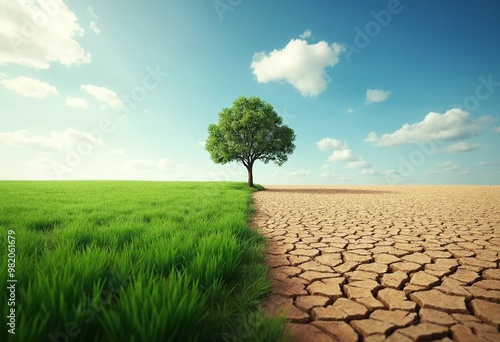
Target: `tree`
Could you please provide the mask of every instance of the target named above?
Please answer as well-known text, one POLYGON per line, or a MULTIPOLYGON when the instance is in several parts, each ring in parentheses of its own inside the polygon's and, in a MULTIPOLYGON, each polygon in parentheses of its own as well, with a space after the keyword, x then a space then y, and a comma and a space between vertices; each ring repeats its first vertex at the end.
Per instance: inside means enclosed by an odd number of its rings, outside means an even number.
POLYGON ((274 110, 272 106, 257 97, 251 97, 247 98, 242 96, 236 99, 231 108, 223 108, 219 115, 219 124, 210 124, 208 128, 209 135, 205 145, 206 149, 215 163, 224 164, 234 161, 241 162, 246 168, 248 172, 248 186, 253 188, 253 165, 256 160, 260 160, 266 164, 271 161, 280 166, 284 164, 295 149, 294 141, 295 135, 292 129, 283 124, 282 119, 274 110))

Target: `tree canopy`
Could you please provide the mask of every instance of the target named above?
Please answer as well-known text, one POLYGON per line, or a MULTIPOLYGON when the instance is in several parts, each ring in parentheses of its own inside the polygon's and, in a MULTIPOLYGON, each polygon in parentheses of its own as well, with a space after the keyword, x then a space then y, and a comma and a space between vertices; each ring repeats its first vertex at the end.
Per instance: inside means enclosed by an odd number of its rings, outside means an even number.
POLYGON ((209 135, 205 145, 206 149, 215 163, 223 164, 235 161, 241 162, 248 170, 248 185, 253 188, 253 165, 256 160, 260 160, 266 164, 271 161, 280 166, 284 164, 295 149, 294 141, 295 135, 292 129, 283 124, 282 118, 276 113, 271 105, 257 97, 241 97, 236 99, 231 108, 223 108, 219 115, 219 122, 215 124, 210 124, 208 128, 209 135))

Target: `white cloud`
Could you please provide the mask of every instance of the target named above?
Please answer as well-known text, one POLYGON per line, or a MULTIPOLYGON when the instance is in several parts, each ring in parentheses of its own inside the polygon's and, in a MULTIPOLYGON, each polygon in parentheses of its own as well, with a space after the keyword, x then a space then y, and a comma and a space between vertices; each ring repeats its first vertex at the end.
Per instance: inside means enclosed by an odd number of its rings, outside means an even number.
POLYGON ((348 162, 346 165, 349 168, 354 168, 367 169, 372 167, 374 166, 362 158, 358 158, 358 160, 348 162))
POLYGON ((29 77, 20 76, 15 78, 1 81, 0 82, 5 88, 13 91, 20 95, 27 97, 40 98, 45 98, 49 96, 55 96, 59 94, 56 88, 52 86, 45 82, 40 81, 29 77))
POLYGON ((389 169, 389 170, 382 171, 381 174, 385 176, 392 175, 398 175, 401 173, 398 171, 393 169, 389 169))
POLYGON ((87 10, 90 15, 94 18, 97 19, 99 18, 92 7, 88 6, 90 7, 87 7, 87 10))
POLYGON ((491 166, 495 167, 500 165, 498 162, 491 162, 481 161, 479 164, 482 166, 491 166))
POLYGON ((311 37, 312 35, 312 31, 309 29, 308 29, 305 31, 300 35, 298 36, 302 39, 306 39, 311 37))
MULTIPOLYGON (((332 162, 343 161, 347 162, 346 166, 350 168, 368 168, 373 166, 361 157, 355 157, 351 149, 349 149, 347 143, 336 139, 330 138, 323 138, 315 144, 322 151, 326 151, 333 150, 333 153, 328 157, 327 161, 332 162)), ((326 168, 324 164, 323 168, 326 168)))
POLYGON ((444 114, 431 112, 426 115, 423 121, 412 124, 405 124, 398 130, 392 133, 386 133, 379 137, 375 132, 371 132, 364 140, 379 146, 390 146, 415 143, 419 142, 464 139, 470 138, 479 135, 484 125, 492 121, 491 117, 486 116, 476 119, 471 118, 469 113, 460 109, 450 109, 444 114))
POLYGON ((458 143, 446 146, 443 150, 446 153, 459 153, 471 151, 478 149, 481 146, 478 144, 471 144, 464 142, 458 142, 458 143))
POLYGON ((304 177, 308 176, 312 174, 312 172, 308 170, 301 170, 299 171, 281 172, 277 172, 273 173, 277 176, 284 177, 304 177))
POLYGON ((88 100, 83 98, 67 96, 65 100, 65 105, 68 107, 76 108, 87 109, 88 107, 88 100))
POLYGON ((324 172, 318 177, 323 178, 336 178, 336 175, 332 173, 324 172))
POLYGON ((365 168, 360 171, 360 175, 380 176, 393 176, 401 174, 396 170, 392 169, 381 171, 376 170, 369 168, 365 168))
POLYGON ((322 139, 316 143, 316 146, 322 151, 332 150, 336 150, 345 148, 345 143, 342 142, 336 139, 328 138, 324 138, 322 139))
MULTIPOLYGON (((246 176, 246 170, 236 163, 231 163, 223 165, 217 166, 216 171, 212 171, 208 173, 209 179, 211 181, 225 181, 238 180, 246 176)), ((205 173, 202 177, 206 177, 205 173)))
POLYGON ((20 1, 0 0, 0 50, 0 65, 12 63, 39 69, 49 68, 50 63, 57 62, 67 66, 77 65, 91 62, 91 55, 83 49, 75 39, 83 35, 84 31, 79 25, 77 16, 61 0, 41 1, 43 0, 20 1))
MULTIPOLYGON (((379 138, 380 139, 376 133, 377 132, 371 131, 373 132, 370 132, 364 140, 364 141, 374 143, 378 142, 379 138)), ((384 134, 387 135, 389 134, 384 134)))
POLYGON ((455 171, 459 170, 459 166, 455 163, 451 161, 447 161, 442 163, 437 163, 436 165, 442 168, 443 171, 452 172, 450 171, 455 171))
POLYGON ((125 151, 121 149, 109 149, 108 152, 113 153, 111 154, 124 155, 125 153, 125 151))
POLYGON ((288 82, 304 96, 317 96, 327 88, 328 79, 325 69, 328 67, 332 67, 339 62, 339 55, 343 51, 343 47, 336 43, 330 45, 324 41, 309 45, 306 40, 296 39, 292 39, 282 50, 274 50, 268 54, 261 52, 254 54, 251 67, 259 83, 265 83, 273 81, 282 82, 288 82))
POLYGON ((40 151, 55 151, 62 150, 67 147, 75 146, 79 144, 90 144, 93 146, 99 146, 103 144, 102 139, 89 133, 72 128, 70 128, 64 131, 51 131, 47 137, 45 136, 35 135, 26 130, 21 130, 13 132, 0 132, 0 142, 8 146, 15 147, 22 147, 40 151))
POLYGON ((91 95, 95 97, 98 101, 102 103, 101 109, 108 107, 112 109, 120 109, 124 107, 123 103, 115 92, 107 88, 88 84, 89 85, 82 85, 81 88, 82 89, 91 95))
MULTIPOLYGON (((326 151, 333 150, 332 154, 328 157, 327 162, 346 162, 345 166, 348 168, 352 168, 365 169, 373 167, 373 165, 366 161, 362 156, 358 157, 354 156, 352 150, 348 146, 347 142, 342 142, 339 140, 331 138, 323 138, 315 144, 322 151, 326 151)), ((324 169, 328 169, 330 165, 326 164, 321 167, 324 169)))
POLYGON ((151 169, 156 168, 157 163, 151 160, 140 159, 136 159, 134 160, 130 160, 125 162, 123 165, 125 169, 131 169, 138 170, 151 169))
POLYGON ((198 145, 204 147, 205 147, 206 143, 206 140, 202 140, 204 141, 198 141, 198 145))
MULTIPOLYGON (((97 21, 96 20, 92 20, 89 25, 90 30, 91 30, 96 34, 100 34, 101 32, 97 25, 97 21)), ((89 13, 92 18, 97 19, 99 18, 92 7, 88 6, 90 7, 87 7, 87 12, 89 13)))
POLYGON ((457 176, 461 176, 470 175, 472 172, 473 171, 467 168, 464 169, 456 174, 457 176))
POLYGON ((328 159, 328 161, 346 161, 354 159, 352 151, 353 150, 345 148, 347 149, 335 150, 332 154, 328 159))
POLYGON ((500 126, 498 126, 494 128, 494 132, 496 133, 500 133, 500 126))
POLYGON ((368 89, 366 92, 366 103, 368 104, 373 103, 377 103, 385 101, 390 97, 391 91, 387 91, 376 89, 368 89))
POLYGON ((349 114, 350 114, 354 113, 354 109, 350 108, 349 108, 345 111, 349 114))
POLYGON ((481 166, 481 169, 490 169, 497 172, 498 174, 500 171, 500 163, 498 162, 492 162, 482 161, 478 164, 481 166))
POLYGON ((472 170, 467 167, 461 168, 457 163, 450 161, 445 161, 447 162, 436 163, 437 169, 426 172, 425 174, 433 176, 439 175, 441 177, 458 176, 462 176, 471 174, 472 170))
POLYGON ((101 32, 97 25, 98 24, 94 21, 91 21, 89 25, 89 28, 96 34, 100 34, 101 32))
POLYGON ((157 168, 162 171, 172 171, 179 166, 176 162, 170 159, 165 158, 160 160, 157 163, 157 168))
POLYGON ((323 178, 327 178, 334 179, 340 181, 351 181, 352 179, 348 176, 344 174, 337 174, 325 172, 318 177, 323 178))
POLYGON ((145 159, 141 159, 129 160, 124 163, 122 169, 135 170, 156 170, 169 172, 184 166, 170 159, 165 158, 158 161, 156 161, 145 159))
POLYGON ((362 169, 360 172, 361 175, 378 175, 381 173, 377 171, 372 169, 362 169))

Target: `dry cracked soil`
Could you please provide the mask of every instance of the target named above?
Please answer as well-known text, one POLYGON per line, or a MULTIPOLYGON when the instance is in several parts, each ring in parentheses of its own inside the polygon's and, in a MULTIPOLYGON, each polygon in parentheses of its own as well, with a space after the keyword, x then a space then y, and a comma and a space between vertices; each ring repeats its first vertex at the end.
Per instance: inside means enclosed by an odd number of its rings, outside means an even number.
POLYGON ((500 341, 500 186, 352 186, 348 187, 318 186, 272 186, 253 195, 256 208, 253 225, 268 237, 268 264, 272 269, 273 291, 262 307, 271 312, 284 312, 290 320, 291 341, 423 341, 427 340, 450 341, 500 341))

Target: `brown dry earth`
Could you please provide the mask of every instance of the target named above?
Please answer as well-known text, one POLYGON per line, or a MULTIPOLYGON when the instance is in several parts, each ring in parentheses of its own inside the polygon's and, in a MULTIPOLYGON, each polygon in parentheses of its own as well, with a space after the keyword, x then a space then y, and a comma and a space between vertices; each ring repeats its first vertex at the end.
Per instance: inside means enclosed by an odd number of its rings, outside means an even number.
POLYGON ((403 186, 313 187, 273 186, 254 194, 256 209, 254 225, 269 238, 268 265, 272 267, 273 291, 263 307, 272 312, 285 310, 291 323, 292 341, 420 341, 424 340, 457 341, 500 341, 500 186, 403 186))

